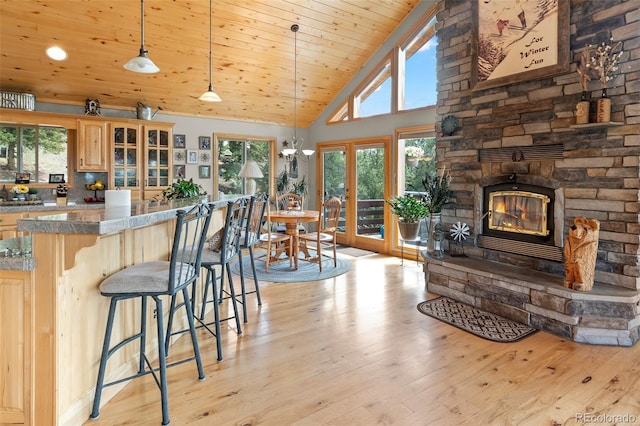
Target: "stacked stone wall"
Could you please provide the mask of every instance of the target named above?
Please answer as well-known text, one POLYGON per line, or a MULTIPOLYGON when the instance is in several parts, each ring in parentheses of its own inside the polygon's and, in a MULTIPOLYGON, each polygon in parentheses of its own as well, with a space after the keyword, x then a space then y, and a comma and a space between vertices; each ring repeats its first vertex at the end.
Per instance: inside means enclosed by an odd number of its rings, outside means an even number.
MULTIPOLYGON (((438 136, 437 149, 438 167, 446 166, 452 176, 453 197, 442 213, 445 226, 461 221, 470 225, 474 234, 481 233, 482 199, 482 182, 512 174, 532 180, 541 179, 552 181, 562 189, 564 197, 564 213, 559 222, 567 230, 577 216, 599 219, 601 226, 595 281, 629 289, 640 290, 639 249, 640 245, 639 172, 640 142, 640 0, 570 1, 569 52, 570 70, 560 74, 479 90, 472 88, 473 20, 472 0, 445 0, 438 3, 438 51, 438 97, 437 112, 440 119, 448 115, 457 117, 462 127, 451 137, 438 136), (575 104, 580 100, 581 90, 576 67, 580 54, 586 46, 610 41, 622 41, 623 54, 614 79, 609 82, 608 94, 612 102, 611 120, 620 125, 579 128, 574 127, 575 104), (495 148, 531 147, 561 143, 563 150, 562 158, 503 162, 479 162, 480 150, 495 148)), ((563 269, 561 263, 479 248, 469 239, 464 254, 544 271, 557 272, 563 269)), ((588 87, 593 100, 600 96, 600 83, 594 75, 588 87)))

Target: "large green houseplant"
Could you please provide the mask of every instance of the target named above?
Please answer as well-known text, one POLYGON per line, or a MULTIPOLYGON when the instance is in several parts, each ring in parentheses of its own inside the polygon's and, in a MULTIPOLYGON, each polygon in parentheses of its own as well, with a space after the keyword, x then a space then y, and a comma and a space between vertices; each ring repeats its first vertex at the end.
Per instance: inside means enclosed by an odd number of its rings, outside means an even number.
POLYGON ((404 240, 416 240, 419 230, 420 220, 428 216, 428 211, 427 206, 422 200, 410 195, 404 195, 391 198, 385 201, 391 208, 392 213, 398 216, 398 223, 401 236, 404 240))
POLYGON ((200 197, 206 195, 206 193, 201 186, 193 181, 193 179, 186 180, 184 179, 178 179, 178 181, 174 183, 162 192, 162 196, 165 200, 169 200, 183 198, 193 198, 200 197))

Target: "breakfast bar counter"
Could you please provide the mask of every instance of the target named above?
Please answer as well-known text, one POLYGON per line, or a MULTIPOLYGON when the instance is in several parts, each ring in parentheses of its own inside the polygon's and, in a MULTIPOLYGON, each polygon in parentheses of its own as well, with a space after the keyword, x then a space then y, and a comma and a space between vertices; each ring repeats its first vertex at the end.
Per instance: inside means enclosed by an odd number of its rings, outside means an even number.
MULTIPOLYGON (((25 270, 0 270, 0 355, 0 424, 9 423, 35 425, 81 425, 89 418, 109 303, 99 292, 99 285, 104 278, 117 271, 137 263, 156 260, 167 260, 171 248, 176 210, 193 206, 194 200, 179 200, 171 202, 139 202, 123 209, 92 208, 18 220, 18 230, 29 233, 24 238, 31 238, 32 267, 25 270)), ((110 361, 113 368, 107 373, 115 377, 123 377, 135 369, 137 348, 132 345, 110 361)), ((140 306, 124 302, 117 333, 134 332, 140 306)), ((104 404, 125 385, 117 385, 106 389, 102 399, 104 404)), ((222 215, 214 216, 210 230, 221 228, 222 215)), ((151 354, 157 343, 148 338, 148 350, 151 354)))

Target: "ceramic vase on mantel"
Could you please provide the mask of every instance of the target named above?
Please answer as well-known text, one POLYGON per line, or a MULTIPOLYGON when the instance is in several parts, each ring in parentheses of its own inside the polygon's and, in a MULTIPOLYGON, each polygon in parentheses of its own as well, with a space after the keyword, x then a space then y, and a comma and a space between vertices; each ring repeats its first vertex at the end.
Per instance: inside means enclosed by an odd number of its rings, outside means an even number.
POLYGON ((606 88, 603 88, 601 98, 598 99, 597 104, 597 112, 596 117, 597 117, 596 121, 599 123, 606 123, 610 122, 611 114, 611 100, 607 96, 607 92, 606 88))
POLYGON ((589 106, 590 104, 587 95, 587 91, 582 91, 581 99, 576 105, 576 124, 585 124, 589 123, 589 106))

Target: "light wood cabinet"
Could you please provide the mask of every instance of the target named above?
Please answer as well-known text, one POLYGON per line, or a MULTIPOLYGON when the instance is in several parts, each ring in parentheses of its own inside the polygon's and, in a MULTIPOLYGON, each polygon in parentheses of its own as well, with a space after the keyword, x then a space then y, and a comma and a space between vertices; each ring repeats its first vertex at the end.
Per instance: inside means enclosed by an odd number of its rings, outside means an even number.
POLYGON ((0 213, 0 239, 4 240, 5 239, 15 238, 23 235, 22 233, 18 234, 17 231, 17 220, 22 218, 25 214, 21 212, 19 213, 0 213))
POLYGON ((117 121, 109 124, 110 140, 110 181, 108 185, 109 189, 113 189, 118 188, 131 190, 132 200, 136 200, 140 199, 141 182, 140 177, 141 170, 140 165, 140 145, 139 141, 140 131, 140 125, 128 122, 118 123, 117 121))
POLYGON ((172 125, 155 124, 143 125, 144 139, 144 153, 143 172, 144 176, 143 187, 143 199, 147 200, 158 195, 172 183, 172 149, 171 145, 172 137, 172 125))
POLYGON ((76 149, 76 170, 80 172, 108 172, 107 159, 107 149, 106 122, 102 121, 88 120, 78 120, 78 129, 76 149))
POLYGON ((0 324, 10 324, 10 327, 3 327, 0 337, 0 371, 2 371, 0 383, 0 424, 32 424, 32 412, 34 408, 29 401, 33 390, 31 386, 32 380, 31 357, 32 352, 31 313, 31 306, 29 302, 32 298, 31 273, 22 271, 2 271, 2 278, 0 282, 0 324))

